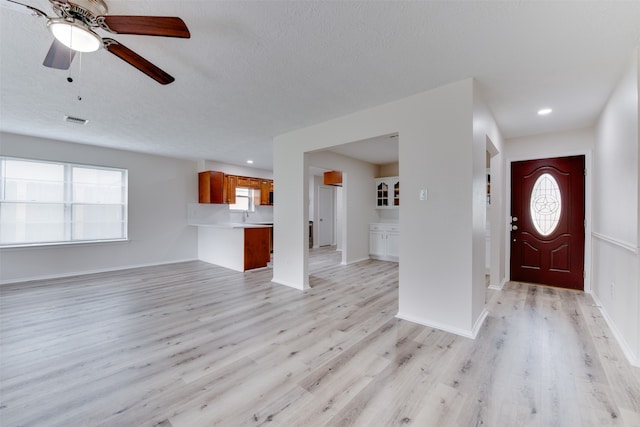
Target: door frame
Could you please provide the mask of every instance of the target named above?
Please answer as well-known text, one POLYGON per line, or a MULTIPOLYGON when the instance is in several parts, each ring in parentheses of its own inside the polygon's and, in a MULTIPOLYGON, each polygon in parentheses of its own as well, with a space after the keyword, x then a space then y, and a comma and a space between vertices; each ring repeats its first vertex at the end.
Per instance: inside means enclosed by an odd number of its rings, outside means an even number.
POLYGON ((584 293, 591 293, 592 247, 592 178, 593 174, 592 159, 592 150, 579 150, 573 151, 569 150, 556 153, 546 153, 543 155, 533 155, 513 156, 507 157, 504 173, 505 179, 504 215, 505 239, 503 243, 505 246, 505 277, 508 282, 511 276, 511 242, 510 223, 512 191, 511 186, 511 168, 513 162, 550 158, 576 156, 585 155, 585 167, 587 171, 585 178, 585 218, 586 222, 584 248, 584 269, 585 273, 584 282, 584 293))

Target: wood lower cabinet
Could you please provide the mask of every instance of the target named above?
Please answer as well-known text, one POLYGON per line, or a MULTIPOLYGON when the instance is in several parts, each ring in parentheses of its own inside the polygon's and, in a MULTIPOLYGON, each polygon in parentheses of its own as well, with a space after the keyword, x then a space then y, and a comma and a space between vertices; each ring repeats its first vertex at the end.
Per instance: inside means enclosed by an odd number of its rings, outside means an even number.
POLYGON ((203 261, 241 272, 253 269, 266 267, 270 261, 270 237, 272 226, 228 226, 212 224, 198 226, 198 258, 203 261))
POLYGON ((257 268, 266 267, 270 260, 270 228, 244 228, 244 271, 257 268))
POLYGON ((369 249, 370 257, 376 259, 392 261, 399 261, 399 224, 374 223, 369 225, 369 249))

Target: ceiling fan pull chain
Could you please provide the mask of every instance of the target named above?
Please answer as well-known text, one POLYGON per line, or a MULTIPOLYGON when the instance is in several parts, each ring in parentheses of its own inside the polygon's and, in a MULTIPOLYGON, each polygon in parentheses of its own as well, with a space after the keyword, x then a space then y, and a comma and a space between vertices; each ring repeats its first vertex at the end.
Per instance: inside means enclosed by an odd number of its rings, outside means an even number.
POLYGON ((80 79, 82 68, 82 52, 80 52, 78 64, 78 77, 77 75, 78 81, 78 85, 77 83, 78 91, 77 100, 80 101, 82 100, 81 91, 81 79, 80 79))
MULTIPOLYGON (((69 59, 69 64, 71 64, 74 55, 74 51, 70 49, 68 49, 69 59)), ((73 82, 73 78, 71 76, 71 68, 69 65, 68 72, 67 82, 71 83, 73 82)), ((73 33, 71 29, 71 27, 69 27, 69 39, 71 43, 73 39, 73 33)))

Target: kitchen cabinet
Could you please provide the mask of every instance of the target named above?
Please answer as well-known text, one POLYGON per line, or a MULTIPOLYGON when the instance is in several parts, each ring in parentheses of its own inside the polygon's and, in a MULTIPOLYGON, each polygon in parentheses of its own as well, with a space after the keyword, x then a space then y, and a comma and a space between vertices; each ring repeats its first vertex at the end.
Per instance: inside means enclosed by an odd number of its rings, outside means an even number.
POLYGON ((238 181, 238 177, 233 175, 225 175, 224 177, 225 181, 224 186, 224 203, 229 204, 236 204, 236 189, 238 181))
POLYGON ((237 187, 247 188, 259 190, 261 186, 261 179, 249 177, 239 176, 237 176, 237 187))
POLYGON ((384 177, 375 179, 375 185, 376 209, 397 209, 400 204, 400 188, 399 177, 384 177))
POLYGON ((199 224, 198 229, 198 256, 200 260, 237 271, 245 271, 257 268, 266 267, 270 261, 270 240, 271 226, 263 225, 235 224, 199 224))
POLYGON ((244 235, 245 242, 244 247, 244 271, 257 268, 266 267, 270 260, 270 228, 244 228, 244 235))
POLYGON ((323 184, 326 185, 342 186, 342 172, 338 171, 328 171, 323 173, 323 184))
POLYGON ((216 203, 218 204, 225 203, 224 198, 225 177, 222 172, 212 171, 207 171, 198 173, 199 187, 199 203, 216 203))
POLYGON ((199 195, 199 203, 232 204, 236 204, 236 187, 255 189, 261 192, 254 192, 254 203, 257 205, 272 205, 273 195, 273 180, 231 175, 216 171, 206 171, 198 173, 199 195))
POLYGON ((399 261, 399 234, 400 236, 399 224, 393 223, 374 223, 369 225, 369 253, 371 258, 392 261, 399 261))
POLYGON ((273 205, 273 180, 268 180, 262 179, 264 180, 260 180, 260 205, 273 205))

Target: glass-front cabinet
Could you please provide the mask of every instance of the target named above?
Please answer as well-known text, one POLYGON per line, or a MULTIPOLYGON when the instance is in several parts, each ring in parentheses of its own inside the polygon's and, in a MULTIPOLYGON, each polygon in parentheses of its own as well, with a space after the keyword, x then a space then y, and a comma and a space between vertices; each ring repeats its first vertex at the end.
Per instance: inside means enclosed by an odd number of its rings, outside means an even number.
POLYGON ((376 208, 381 209, 389 209, 398 208, 400 204, 400 190, 399 177, 383 177, 375 179, 376 193, 376 208))

